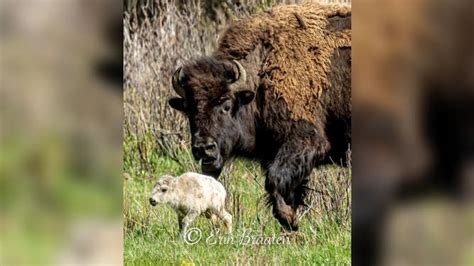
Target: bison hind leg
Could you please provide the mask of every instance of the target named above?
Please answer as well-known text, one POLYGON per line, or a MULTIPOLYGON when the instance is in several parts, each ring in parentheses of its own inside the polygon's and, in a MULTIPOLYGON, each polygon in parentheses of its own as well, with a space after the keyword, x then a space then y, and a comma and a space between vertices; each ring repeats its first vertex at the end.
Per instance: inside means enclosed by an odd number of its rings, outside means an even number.
POLYGON ((232 215, 229 213, 224 209, 222 209, 219 213, 218 215, 222 220, 223 221, 225 226, 228 233, 232 233, 232 215))
POLYGON ((209 215, 210 217, 214 217, 215 221, 212 222, 214 223, 212 224, 217 225, 217 218, 218 218, 223 221, 224 224, 227 232, 230 233, 232 232, 232 215, 226 211, 224 207, 217 209, 212 209, 209 211, 209 215))
POLYGON ((210 220, 213 225, 216 225, 218 220, 218 219, 217 215, 210 211, 206 211, 204 214, 206 218, 210 220))

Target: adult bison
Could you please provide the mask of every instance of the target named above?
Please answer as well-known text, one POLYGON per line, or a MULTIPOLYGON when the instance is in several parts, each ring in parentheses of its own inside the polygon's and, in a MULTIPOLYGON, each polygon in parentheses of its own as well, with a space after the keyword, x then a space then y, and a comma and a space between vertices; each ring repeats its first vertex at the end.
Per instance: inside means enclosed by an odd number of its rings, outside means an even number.
POLYGON ((273 215, 286 230, 298 230, 298 223, 296 213, 297 208, 304 203, 309 176, 313 168, 326 162, 343 158, 350 142, 351 102, 351 12, 349 7, 331 5, 306 4, 298 5, 279 6, 259 15, 242 19, 232 24, 224 33, 217 49, 213 55, 192 61, 177 69, 172 80, 174 90, 181 97, 169 99, 170 106, 185 113, 189 118, 193 154, 202 164, 202 171, 217 178, 227 160, 235 155, 259 160, 266 173, 265 188, 269 195, 269 202, 273 207, 273 215))
MULTIPOLYGON (((474 197, 474 91, 474 35, 470 33, 474 24, 473 0, 446 1, 412 0, 409 5, 400 0, 361 0, 353 22, 358 31, 353 41, 357 49, 354 53, 353 91, 352 98, 354 106, 353 112, 354 136, 353 164, 352 201, 352 265, 401 264, 440 264, 462 264, 451 259, 464 257, 462 254, 448 254, 454 251, 462 253, 463 249, 444 239, 454 235, 453 230, 462 230, 462 226, 457 226, 449 222, 444 225, 451 229, 438 235, 432 235, 432 216, 422 219, 426 214, 404 215, 406 221, 411 217, 418 217, 415 235, 406 234, 405 243, 397 243, 407 249, 395 250, 389 248, 389 234, 394 207, 400 211, 399 205, 406 205, 426 196, 430 204, 423 205, 447 210, 453 199, 463 198, 471 201, 474 197), (423 240, 420 236, 429 233, 430 239, 423 240), (441 240, 433 246, 434 238, 441 240)), ((450 213, 444 217, 436 216, 438 221, 456 220, 450 213)), ((463 246, 460 238, 455 244, 463 246)))

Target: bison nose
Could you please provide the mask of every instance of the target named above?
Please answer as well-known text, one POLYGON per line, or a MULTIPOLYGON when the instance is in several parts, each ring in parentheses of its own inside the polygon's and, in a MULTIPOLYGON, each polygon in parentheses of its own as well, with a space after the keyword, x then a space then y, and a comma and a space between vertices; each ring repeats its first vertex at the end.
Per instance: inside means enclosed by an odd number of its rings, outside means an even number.
POLYGON ((211 140, 209 140, 205 142, 197 142, 193 145, 192 149, 193 155, 194 155, 196 159, 216 159, 217 157, 217 143, 211 140))
POLYGON ((210 156, 214 156, 216 151, 217 151, 217 144, 215 142, 211 142, 207 144, 204 147, 204 151, 206 155, 210 156))
POLYGON ((149 198, 149 201, 152 206, 154 206, 158 203, 152 198, 149 198))

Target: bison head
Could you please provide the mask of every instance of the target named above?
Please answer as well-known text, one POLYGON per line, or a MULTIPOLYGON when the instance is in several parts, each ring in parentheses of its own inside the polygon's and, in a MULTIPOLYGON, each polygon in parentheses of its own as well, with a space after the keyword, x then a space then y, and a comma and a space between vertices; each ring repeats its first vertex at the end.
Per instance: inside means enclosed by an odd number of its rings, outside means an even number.
POLYGON ((242 107, 250 103, 254 99, 255 93, 246 89, 246 71, 238 61, 218 60, 211 58, 204 58, 177 69, 172 78, 173 89, 181 97, 169 99, 169 103, 171 107, 185 113, 188 117, 192 139, 192 152, 196 160, 200 160, 203 173, 218 178, 226 160, 230 158, 235 147, 239 145, 239 141, 244 138, 246 119, 242 107))
POLYGON ((149 201, 152 206, 156 206, 158 204, 165 203, 173 201, 175 186, 176 188, 176 178, 172 176, 168 175, 167 175, 160 177, 153 188, 149 201))

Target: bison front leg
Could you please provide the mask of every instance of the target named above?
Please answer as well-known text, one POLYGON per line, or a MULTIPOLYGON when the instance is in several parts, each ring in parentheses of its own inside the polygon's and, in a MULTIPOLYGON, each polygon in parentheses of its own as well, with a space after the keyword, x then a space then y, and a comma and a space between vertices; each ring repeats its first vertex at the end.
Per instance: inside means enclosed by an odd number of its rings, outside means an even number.
POLYGON ((298 222, 296 212, 299 206, 304 204, 304 199, 307 193, 307 184, 309 181, 309 176, 315 165, 323 159, 329 149, 329 143, 324 139, 316 136, 312 136, 305 139, 293 140, 283 144, 277 153, 274 159, 268 166, 265 188, 269 194, 269 202, 273 207, 273 214, 285 230, 292 231, 298 230, 298 222))
POLYGON ((186 236, 187 230, 189 225, 199 216, 199 212, 190 212, 185 215, 182 216, 178 219, 182 219, 180 221, 180 236, 184 239, 186 236))

